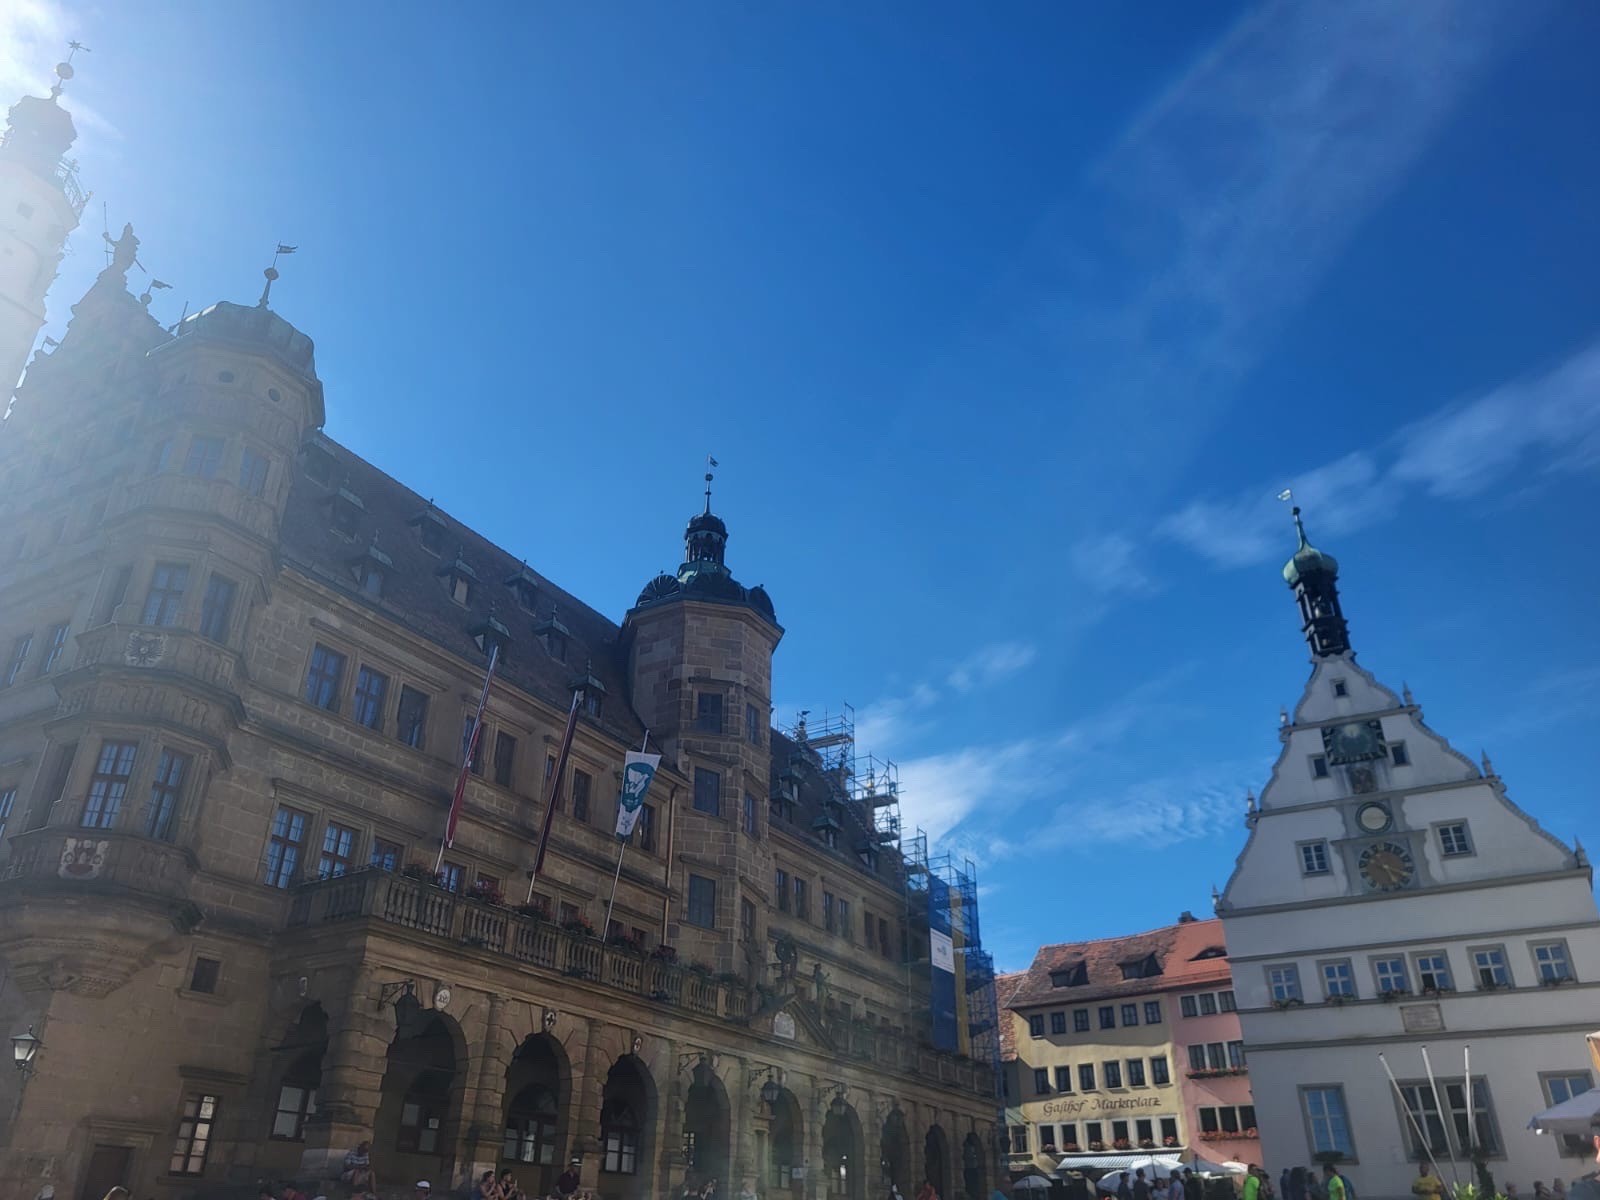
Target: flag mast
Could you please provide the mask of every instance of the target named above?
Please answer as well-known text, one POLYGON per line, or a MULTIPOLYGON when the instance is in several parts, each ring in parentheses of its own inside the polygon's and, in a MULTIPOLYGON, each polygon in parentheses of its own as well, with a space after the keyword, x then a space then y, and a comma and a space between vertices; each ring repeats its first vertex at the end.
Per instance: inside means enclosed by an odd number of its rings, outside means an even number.
POLYGON ((436 877, 442 868, 444 853, 452 846, 463 805, 467 781, 473 759, 481 738, 485 708, 498 661, 500 647, 498 639, 490 642, 488 664, 469 735, 464 747, 463 759, 447 817, 445 829, 436 860, 434 873, 436 877))
POLYGON ((580 687, 574 689, 562 742, 554 772, 554 779, 549 793, 534 863, 528 873, 529 880, 526 903, 531 904, 537 878, 544 861, 555 813, 561 802, 564 780, 575 730, 580 702, 585 690, 580 687))

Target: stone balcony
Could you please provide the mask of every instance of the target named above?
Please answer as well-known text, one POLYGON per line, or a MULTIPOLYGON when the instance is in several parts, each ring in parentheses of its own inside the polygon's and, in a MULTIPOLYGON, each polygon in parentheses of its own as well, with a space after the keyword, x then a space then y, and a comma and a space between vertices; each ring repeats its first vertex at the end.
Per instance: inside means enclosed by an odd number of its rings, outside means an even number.
POLYGON ((273 505, 240 489, 232 480, 221 477, 207 479, 166 471, 141 480, 129 488, 117 511, 152 510, 185 511, 214 516, 239 526, 267 542, 275 540, 278 516, 273 505))
POLYGON ((118 621, 90 628, 77 638, 77 654, 71 667, 75 671, 93 667, 131 667, 175 672, 226 692, 234 692, 240 659, 233 651, 195 633, 179 628, 144 626, 118 621))
POLYGON ((191 851, 171 843, 123 830, 51 826, 15 835, 10 841, 11 855, 0 867, 0 885, 17 881, 46 882, 76 891, 140 892, 186 903, 196 864, 191 851))
MULTIPOLYGON (((562 929, 548 919, 458 896, 428 882, 373 869, 299 885, 291 899, 287 924, 293 930, 364 920, 402 928, 461 947, 504 957, 524 967, 631 995, 643 1001, 735 1025, 748 1025, 761 1016, 761 996, 741 984, 607 943, 594 936, 562 929)), ((995 1095, 994 1074, 988 1064, 931 1049, 898 1032, 849 1021, 819 1021, 837 1055, 898 1073, 914 1076, 989 1098, 995 1095)))

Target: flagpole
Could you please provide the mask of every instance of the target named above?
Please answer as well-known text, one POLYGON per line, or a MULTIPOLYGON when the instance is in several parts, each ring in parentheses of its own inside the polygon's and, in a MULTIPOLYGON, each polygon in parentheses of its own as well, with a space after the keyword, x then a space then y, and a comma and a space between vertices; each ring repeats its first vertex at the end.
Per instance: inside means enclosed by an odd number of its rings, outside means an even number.
POLYGON ((563 786, 583 690, 579 688, 574 690, 562 743, 554 771, 554 777, 547 801, 547 805, 534 863, 529 871, 529 883, 526 903, 531 904, 537 878, 545 857, 555 812, 561 802, 563 786))
POLYGON ((1475 1140, 1475 1114, 1473 1106, 1473 1090, 1470 1069, 1470 1044, 1465 1044, 1464 1049, 1464 1075, 1465 1099, 1467 1114, 1467 1141, 1463 1151, 1470 1171, 1473 1167, 1473 1152, 1475 1140))
POLYGON ((457 780, 435 864, 435 877, 441 871, 445 852, 453 843, 456 828, 464 801, 466 782, 481 735, 485 710, 499 655, 499 645, 497 641, 491 643, 487 668, 457 780))
MULTIPOLYGON (((621 869, 626 846, 631 836, 631 830, 628 838, 619 838, 619 852, 602 933, 602 939, 608 936, 621 869)), ((647 728, 641 741, 640 754, 646 751, 648 743, 649 732, 647 728)))
POLYGON ((1439 1165, 1432 1152, 1428 1137, 1412 1113, 1397 1080, 1387 1062, 1384 1054, 1380 1052, 1378 1057, 1392 1085, 1401 1108, 1417 1135, 1419 1146, 1437 1174, 1439 1165))
POLYGON ((1427 1046, 1423 1044, 1420 1049, 1435 1104, 1444 1130, 1447 1150, 1452 1168, 1452 1183, 1459 1188, 1459 1177, 1455 1156, 1454 1141, 1451 1135, 1451 1126, 1453 1122, 1448 1111, 1441 1103, 1436 1082, 1432 1070, 1427 1046))

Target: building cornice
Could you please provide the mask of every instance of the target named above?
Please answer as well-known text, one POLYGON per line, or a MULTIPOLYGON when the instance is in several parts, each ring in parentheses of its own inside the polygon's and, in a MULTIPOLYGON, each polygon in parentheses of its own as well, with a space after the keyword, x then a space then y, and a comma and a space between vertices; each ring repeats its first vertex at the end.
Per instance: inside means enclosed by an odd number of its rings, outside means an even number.
MULTIPOLYGON (((1305 899, 1297 901, 1248 907, 1229 907, 1224 910, 1227 920, 1234 921, 1241 917, 1301 911, 1375 902, 1394 902, 1418 897, 1580 879, 1592 884, 1592 870, 1588 865, 1561 870, 1439 884, 1400 893, 1389 892, 1305 899)), ((1238 955, 1229 955, 1236 962, 1245 960, 1238 955)))

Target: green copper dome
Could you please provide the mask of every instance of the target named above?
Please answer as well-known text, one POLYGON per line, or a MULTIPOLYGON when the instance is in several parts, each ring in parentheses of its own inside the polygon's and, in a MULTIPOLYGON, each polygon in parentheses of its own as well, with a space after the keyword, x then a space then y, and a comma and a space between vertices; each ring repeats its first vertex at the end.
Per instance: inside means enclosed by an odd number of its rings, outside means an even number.
POLYGON ((1299 535, 1299 545, 1295 553, 1283 568, 1282 574, 1289 587, 1296 587, 1303 577, 1318 574, 1336 577, 1338 573, 1338 563, 1334 557, 1316 548, 1309 543, 1300 516, 1300 508, 1293 509, 1296 527, 1299 535))

